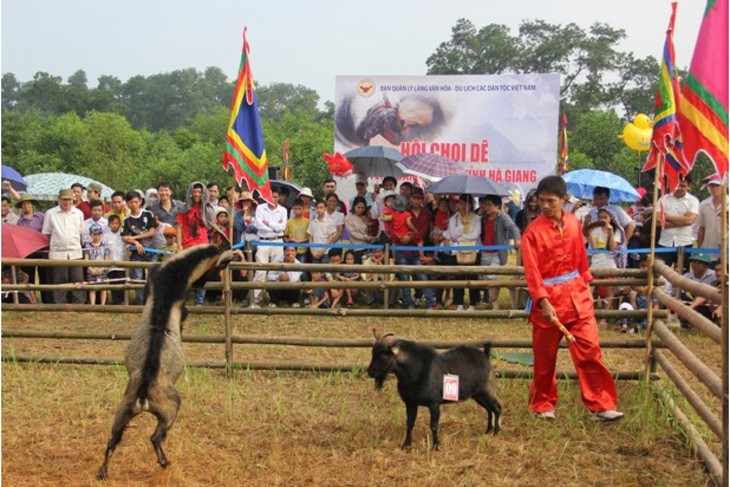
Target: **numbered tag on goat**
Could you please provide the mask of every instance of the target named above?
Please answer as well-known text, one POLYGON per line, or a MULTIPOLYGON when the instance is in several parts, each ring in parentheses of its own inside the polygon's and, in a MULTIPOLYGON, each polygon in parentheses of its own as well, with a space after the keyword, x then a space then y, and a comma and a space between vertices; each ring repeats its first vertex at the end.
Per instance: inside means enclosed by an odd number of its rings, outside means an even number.
POLYGON ((459 401, 459 375, 445 374, 443 377, 443 400, 448 401, 459 401))

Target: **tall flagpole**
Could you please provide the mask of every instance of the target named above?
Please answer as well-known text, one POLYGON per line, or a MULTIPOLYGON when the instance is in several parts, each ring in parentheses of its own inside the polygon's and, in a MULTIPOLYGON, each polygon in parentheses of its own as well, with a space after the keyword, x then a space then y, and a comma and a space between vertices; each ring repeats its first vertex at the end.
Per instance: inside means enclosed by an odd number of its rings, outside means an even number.
POLYGON ((647 294, 648 298, 647 323, 645 342, 645 348, 646 352, 645 361, 644 380, 649 382, 651 373, 654 366, 652 343, 653 321, 653 303, 654 281, 654 264, 656 256, 655 252, 656 248, 655 244, 657 231, 659 184, 661 169, 664 162, 664 155, 660 153, 657 157, 657 161, 654 169, 655 173, 652 200, 652 223, 650 235, 650 250, 648 262, 647 277, 647 294))

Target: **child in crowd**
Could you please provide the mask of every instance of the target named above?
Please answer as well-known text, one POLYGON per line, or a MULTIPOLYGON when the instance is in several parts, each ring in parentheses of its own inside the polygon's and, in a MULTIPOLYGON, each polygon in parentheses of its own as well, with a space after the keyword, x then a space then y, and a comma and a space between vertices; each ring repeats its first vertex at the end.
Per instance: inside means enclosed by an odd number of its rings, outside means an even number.
MULTIPOLYGON (((616 225, 614 225, 611 213, 607 209, 603 208, 598 210, 597 220, 603 224, 594 228, 588 233, 588 242, 589 248, 599 251, 590 255, 590 269, 617 269, 613 252, 615 252, 618 245, 615 237, 616 225)), ((611 309, 611 305, 614 297, 614 289, 611 287, 599 287, 597 292, 600 297, 605 298, 605 304, 604 309, 611 309)), ((601 319, 598 325, 603 327, 607 326, 607 320, 601 319)))
MULTIPOLYGON (((330 289, 331 304, 330 308, 338 308, 344 294, 344 289, 330 289)), ((329 261, 330 265, 340 265, 342 261, 342 250, 338 248, 330 249, 328 253, 329 261)), ((335 273, 329 273, 330 272, 324 274, 327 281, 336 281, 335 273)))
POLYGON ((388 191, 384 193, 383 205, 384 205, 378 218, 383 224, 383 231, 381 234, 381 243, 391 243, 393 232, 393 217, 395 210, 391 207, 396 197, 395 193, 388 191))
MULTIPOLYGON (((302 198, 297 198, 292 205, 293 218, 288 219, 284 233, 284 240, 289 242, 300 243, 309 243, 309 238, 308 231, 311 221, 304 217, 304 204, 302 198)), ((306 263, 308 254, 306 247, 297 247, 296 258, 299 262, 306 263)))
MULTIPOLYGON (((373 266, 385 265, 385 253, 383 249, 375 248, 372 253, 363 259, 363 265, 373 266)), ((365 302, 369 306, 375 304, 384 305, 384 291, 380 289, 367 289, 364 293, 365 302)), ((392 274, 378 273, 362 273, 360 278, 364 281, 373 282, 385 281, 394 279, 392 274)), ((389 304, 392 305, 395 303, 397 294, 396 292, 390 292, 389 304)))
POLYGON ((215 228, 211 228, 209 231, 209 239, 210 243, 218 246, 224 249, 230 249, 231 245, 231 230, 229 226, 229 213, 225 208, 219 207, 215 210, 216 220, 215 228))
MULTIPOLYGON (((316 216, 310 223, 307 232, 310 243, 323 244, 329 243, 330 237, 336 233, 336 228, 334 223, 326 214, 326 206, 324 200, 317 200, 315 207, 316 216)), ((310 248, 311 263, 328 263, 327 249, 323 247, 321 248, 310 248)))
MULTIPOLYGON (((356 272, 339 272, 334 274, 337 281, 345 281, 349 282, 354 281, 360 281, 361 279, 360 273, 356 272)), ((358 289, 346 288, 344 291, 346 298, 346 306, 352 306, 355 304, 354 299, 359 293, 358 289)), ((347 265, 355 265, 355 256, 352 251, 348 251, 345 255, 344 262, 347 265)))
MULTIPOLYGON (((105 246, 110 250, 109 260, 120 262, 126 260, 126 254, 125 245, 122 239, 121 230, 122 221, 119 215, 115 214, 110 214, 108 218, 108 226, 105 230, 103 239, 105 246)), ((116 267, 110 267, 107 273, 108 280, 113 284, 121 284, 125 277, 125 272, 124 268, 116 267)), ((123 304, 124 300, 124 291, 110 291, 110 304, 123 304)))
POLYGON ((177 253, 176 229, 169 225, 163 230, 163 235, 165 239, 165 244, 158 249, 164 252, 164 254, 160 256, 160 261, 163 262, 171 257, 177 253))
MULTIPOLYGON (((330 290, 322 288, 314 288, 306 291, 305 295, 309 296, 310 304, 310 308, 317 309, 323 306, 325 307, 329 307, 331 302, 331 297, 330 290)), ((311 282, 327 282, 328 280, 323 272, 311 272, 311 282)))
MULTIPOLYGON (((84 259, 92 261, 99 260, 109 260, 110 254, 110 249, 104 245, 103 239, 103 229, 101 225, 97 224, 93 224, 89 229, 91 237, 91 241, 84 246, 84 259)), ((96 283, 101 282, 107 279, 108 268, 100 267, 87 267, 87 281, 91 283, 96 283)), ((93 290, 89 292, 89 302, 92 306, 96 304, 96 291, 93 290)), ((100 290, 100 305, 106 305, 106 290, 100 290)))
MULTIPOLYGON (((408 211, 410 206, 409 199, 401 195, 392 200, 389 207, 390 211, 382 216, 389 217, 392 224, 392 230, 390 234, 391 240, 395 245, 402 244, 401 239, 412 236, 417 230, 413 223, 413 219, 412 214, 408 211)), ((422 245, 424 243, 422 242, 410 242, 410 244, 422 245)))

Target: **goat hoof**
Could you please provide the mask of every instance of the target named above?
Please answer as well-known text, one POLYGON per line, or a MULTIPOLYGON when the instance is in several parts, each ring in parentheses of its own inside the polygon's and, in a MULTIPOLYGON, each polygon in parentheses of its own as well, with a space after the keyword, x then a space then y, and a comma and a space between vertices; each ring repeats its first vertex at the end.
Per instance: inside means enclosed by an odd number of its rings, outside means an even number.
POLYGON ((96 476, 96 480, 102 481, 106 480, 107 476, 107 474, 106 470, 102 469, 100 469, 96 476))
POLYGON ((164 460, 159 461, 159 465, 163 468, 165 469, 169 467, 170 466, 170 462, 166 459, 162 459, 164 460))
POLYGON ((435 451, 439 451, 440 447, 440 445, 438 444, 434 444, 432 448, 435 451))

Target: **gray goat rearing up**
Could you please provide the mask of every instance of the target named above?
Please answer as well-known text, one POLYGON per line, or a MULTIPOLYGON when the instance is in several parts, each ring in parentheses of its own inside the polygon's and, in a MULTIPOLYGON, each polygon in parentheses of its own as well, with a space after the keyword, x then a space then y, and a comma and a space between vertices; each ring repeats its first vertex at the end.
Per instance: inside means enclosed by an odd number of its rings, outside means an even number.
POLYGON ((159 422, 151 438, 160 466, 167 467, 169 462, 162 448, 162 443, 165 439, 176 418, 181 402, 174 384, 185 369, 181 343, 181 322, 185 313, 185 300, 191 286, 201 284, 210 273, 221 269, 233 260, 233 253, 229 251, 223 252, 219 247, 212 245, 201 245, 189 249, 173 257, 151 274, 148 283, 148 297, 138 326, 126 350, 125 363, 129 376, 124 396, 115 416, 110 439, 106 449, 104 461, 97 475, 97 479, 106 479, 108 463, 128 423, 141 412, 146 411, 154 415, 159 422))
POLYGON ((372 359, 367 371, 368 375, 375 380, 376 389, 381 390, 388 373, 393 373, 397 376, 399 394, 406 405, 407 421, 406 435, 402 448, 410 448, 412 441, 412 432, 417 415, 418 406, 428 407, 430 414, 430 427, 433 437, 433 449, 439 449, 438 425, 440 414, 440 405, 445 402, 443 395, 444 375, 449 374, 458 376, 458 400, 463 401, 471 397, 487 411, 487 433, 493 431, 495 435, 500 431, 501 419, 501 405, 496 394, 496 378, 489 359, 491 343, 485 343, 483 351, 471 346, 458 346, 440 355, 434 348, 397 337, 390 332, 378 337, 373 329, 376 340, 372 348, 372 359))

